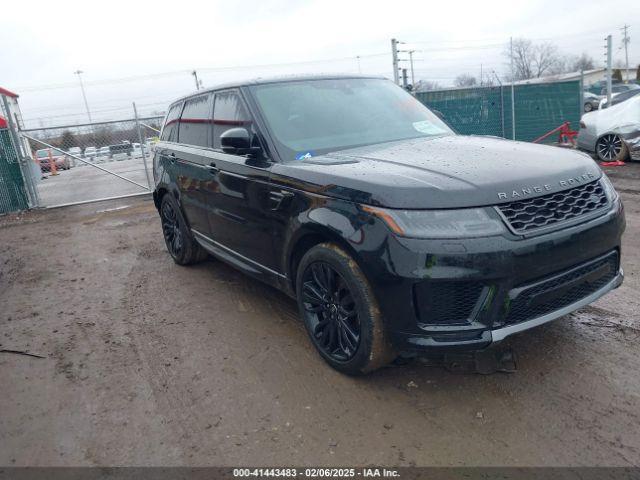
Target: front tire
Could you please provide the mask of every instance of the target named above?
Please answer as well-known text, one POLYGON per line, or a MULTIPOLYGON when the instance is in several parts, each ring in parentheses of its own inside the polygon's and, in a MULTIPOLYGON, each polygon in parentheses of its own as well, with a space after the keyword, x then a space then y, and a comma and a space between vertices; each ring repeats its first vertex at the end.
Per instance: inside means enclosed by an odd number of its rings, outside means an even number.
POLYGON ((616 161, 621 161, 625 159, 627 155, 627 147, 623 140, 617 134, 606 134, 599 138, 596 144, 596 153, 599 159, 600 160, 605 162, 616 161))
POLYGON ((338 371, 351 375, 360 375, 371 372, 391 362, 394 357, 393 349, 388 341, 384 327, 382 315, 369 283, 353 258, 341 248, 331 243, 323 243, 312 248, 302 258, 297 271, 296 286, 299 311, 311 340, 319 353, 328 364, 338 371))
POLYGON ((164 239, 168 251, 175 262, 180 265, 187 265, 197 263, 203 260, 208 256, 205 250, 197 243, 188 227, 177 202, 171 194, 167 193, 162 198, 160 208, 160 214, 164 239))

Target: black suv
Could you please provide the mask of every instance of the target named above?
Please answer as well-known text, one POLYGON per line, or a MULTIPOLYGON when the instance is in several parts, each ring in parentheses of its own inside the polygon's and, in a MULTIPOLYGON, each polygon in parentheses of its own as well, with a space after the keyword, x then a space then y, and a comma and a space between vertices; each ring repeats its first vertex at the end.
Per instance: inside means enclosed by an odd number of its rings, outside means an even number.
POLYGON ((587 155, 552 147, 485 137, 458 135, 409 93, 384 78, 326 76, 267 80, 231 84, 199 92, 174 102, 168 110, 154 159, 155 202, 160 214, 166 245, 175 262, 182 265, 198 262, 211 254, 297 298, 300 313, 312 342, 325 360, 336 369, 351 374, 369 372, 399 355, 421 355, 453 348, 480 349, 507 336, 557 318, 591 302, 621 284, 620 245, 625 223, 621 200, 600 168, 587 155))

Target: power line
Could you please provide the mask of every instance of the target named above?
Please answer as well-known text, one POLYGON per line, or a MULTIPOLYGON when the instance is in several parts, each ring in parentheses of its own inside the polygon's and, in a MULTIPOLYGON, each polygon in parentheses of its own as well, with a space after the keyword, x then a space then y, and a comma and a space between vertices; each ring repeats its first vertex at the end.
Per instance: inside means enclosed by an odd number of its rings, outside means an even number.
MULTIPOLYGON (((330 63, 340 61, 352 61, 358 59, 378 57, 387 55, 387 53, 374 53, 369 54, 354 56, 326 59, 280 63, 213 67, 207 67, 197 68, 202 72, 218 72, 265 68, 275 68, 291 66, 311 65, 321 63, 330 63)), ((160 78, 187 74, 192 75, 193 69, 188 70, 180 70, 141 75, 132 76, 85 82, 85 86, 93 86, 114 84, 144 80, 150 80, 160 78)), ((19 91, 26 92, 67 88, 74 87, 76 84, 68 83, 55 84, 32 86, 16 87, 15 89, 19 91)))

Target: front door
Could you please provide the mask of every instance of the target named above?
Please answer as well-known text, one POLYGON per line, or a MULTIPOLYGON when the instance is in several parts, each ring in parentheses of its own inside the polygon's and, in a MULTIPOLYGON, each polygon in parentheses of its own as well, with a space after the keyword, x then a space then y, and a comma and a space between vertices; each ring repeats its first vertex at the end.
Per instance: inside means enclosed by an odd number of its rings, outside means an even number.
POLYGON ((278 267, 273 250, 271 220, 268 202, 270 163, 245 156, 225 154, 221 151, 220 135, 229 128, 243 127, 253 133, 254 125, 239 90, 228 90, 215 93, 213 123, 213 161, 211 167, 217 169, 217 188, 209 214, 211 238, 218 243, 244 259, 277 272, 278 267))

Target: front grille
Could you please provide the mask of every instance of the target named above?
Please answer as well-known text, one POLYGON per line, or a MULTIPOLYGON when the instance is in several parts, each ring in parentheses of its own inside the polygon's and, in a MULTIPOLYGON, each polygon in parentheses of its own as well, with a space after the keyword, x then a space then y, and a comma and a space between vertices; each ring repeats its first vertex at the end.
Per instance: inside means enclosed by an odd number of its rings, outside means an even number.
POLYGON ((575 188, 526 200, 521 200, 498 206, 505 218, 516 233, 523 234, 564 221, 576 218, 603 208, 607 205, 608 201, 605 192, 598 180, 575 188))
POLYGON ((511 324, 522 322, 559 310, 580 300, 595 292, 613 280, 618 271, 618 253, 615 251, 605 256, 569 270, 563 273, 556 274, 531 286, 522 290, 513 301, 506 305, 508 309, 506 323, 511 324))
POLYGON ((415 300, 418 316, 422 323, 436 325, 451 325, 468 323, 480 298, 484 286, 477 282, 458 282, 454 281, 428 282, 417 283, 414 288, 415 300))

